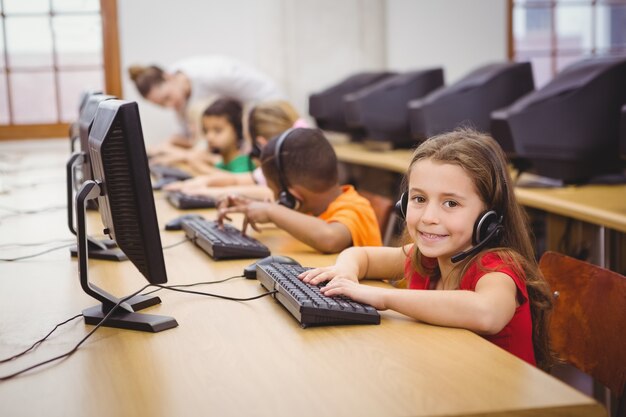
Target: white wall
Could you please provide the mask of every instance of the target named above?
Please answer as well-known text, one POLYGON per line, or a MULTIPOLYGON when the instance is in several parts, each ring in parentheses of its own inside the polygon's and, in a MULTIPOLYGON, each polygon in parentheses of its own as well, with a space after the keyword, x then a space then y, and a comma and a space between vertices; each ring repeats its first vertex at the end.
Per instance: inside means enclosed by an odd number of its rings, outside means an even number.
POLYGON ((235 57, 261 70, 274 78, 303 115, 308 114, 308 95, 357 70, 385 68, 385 5, 384 0, 201 0, 118 0, 121 58, 124 98, 139 101, 146 142, 154 143, 162 140, 174 131, 176 122, 172 112, 154 106, 140 97, 127 75, 128 66, 136 63, 166 66, 179 59, 198 54, 223 54, 235 57))
POLYGON ((506 60, 506 0, 200 0, 118 0, 119 26, 124 98, 139 101, 146 141, 153 143, 162 140, 174 131, 176 122, 172 112, 159 108, 140 98, 126 73, 129 64, 155 64, 166 66, 177 60, 191 55, 216 53, 230 55, 256 67, 274 78, 303 115, 308 115, 308 95, 323 88, 356 71, 380 69, 404 70, 440 66, 444 67, 446 83, 453 82, 476 67, 489 62, 506 60))
POLYGON ((387 0, 387 43, 386 60, 389 68, 403 70, 433 67, 443 67, 446 84, 453 82, 477 67, 487 63, 507 60, 507 1, 500 0, 387 0))

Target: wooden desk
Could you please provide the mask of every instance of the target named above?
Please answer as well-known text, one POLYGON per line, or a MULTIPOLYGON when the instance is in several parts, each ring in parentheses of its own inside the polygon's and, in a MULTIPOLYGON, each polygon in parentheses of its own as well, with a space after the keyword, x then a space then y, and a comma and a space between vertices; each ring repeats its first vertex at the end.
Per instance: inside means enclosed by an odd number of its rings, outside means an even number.
MULTIPOLYGON (((605 410, 593 400, 468 331, 424 325, 392 312, 383 312, 380 326, 350 326, 301 329, 293 317, 273 299, 265 298, 246 303, 161 291, 162 303, 146 312, 174 316, 180 326, 155 335, 102 327, 71 357, 0 384, 0 416, 166 416, 381 416, 603 416, 605 410)), ((76 263, 64 249, 26 262, 0 263, 0 359, 21 351, 50 330, 53 325, 96 303, 79 288, 76 263)), ((220 279, 239 274, 251 260, 215 262, 190 243, 164 250, 170 285, 220 279)), ((0 225, 0 243, 67 237, 63 211, 8 220, 0 225)), ((92 327, 78 320, 66 325, 32 353, 9 364, 0 365, 0 376, 71 349, 92 327)), ((99 285, 120 297, 141 287, 146 282, 129 262, 90 261, 90 277, 99 285)), ((290 255, 306 265, 328 265, 335 257, 320 255, 276 229, 267 229, 259 236, 274 253, 290 255)), ((265 293, 257 281, 239 279, 200 288, 207 291, 241 297, 265 293)), ((0 197, 0 204, 32 204, 34 198, 51 198, 58 193, 58 186, 39 187, 39 196, 22 192, 0 197)), ((157 195, 156 204, 161 223, 178 213, 157 195)), ((181 240, 181 232, 162 232, 164 246, 181 240)), ((90 231, 96 231, 97 217, 90 215, 90 231)))

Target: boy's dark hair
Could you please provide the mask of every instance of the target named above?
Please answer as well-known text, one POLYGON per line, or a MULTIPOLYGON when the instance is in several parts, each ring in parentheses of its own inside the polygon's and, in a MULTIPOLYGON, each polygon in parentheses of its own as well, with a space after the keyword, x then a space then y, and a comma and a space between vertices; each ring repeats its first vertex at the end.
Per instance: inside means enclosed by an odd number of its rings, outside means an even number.
POLYGON ((204 110, 202 117, 209 116, 224 116, 233 127, 236 133, 238 140, 241 141, 243 137, 242 105, 239 101, 229 98, 218 98, 204 110))
MULTIPOLYGON (((286 182, 285 186, 298 185, 315 192, 323 192, 338 184, 338 171, 336 154, 331 145, 319 129, 299 128, 289 131, 288 135, 282 143, 280 151, 280 165, 283 176, 286 182)), ((261 155, 261 165, 263 173, 267 180, 273 184, 280 185, 278 169, 276 161, 275 149, 280 136, 276 136, 269 141, 263 149, 261 155)))

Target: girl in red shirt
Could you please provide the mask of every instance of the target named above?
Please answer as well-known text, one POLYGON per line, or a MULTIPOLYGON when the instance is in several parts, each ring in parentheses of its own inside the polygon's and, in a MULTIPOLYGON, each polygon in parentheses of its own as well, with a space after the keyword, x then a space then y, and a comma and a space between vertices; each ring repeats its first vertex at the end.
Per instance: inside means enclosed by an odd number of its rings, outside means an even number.
POLYGON ((416 149, 406 176, 407 190, 398 203, 399 212, 406 220, 407 231, 413 243, 399 248, 383 247, 356 247, 345 250, 338 257, 335 266, 313 269, 302 274, 301 279, 312 284, 329 281, 322 290, 326 296, 343 295, 371 305, 379 310, 392 309, 421 321, 437 325, 464 328, 475 332, 529 363, 548 369, 551 361, 546 316, 552 305, 549 288, 538 269, 531 241, 527 217, 514 195, 503 152, 495 140, 490 137, 468 129, 460 129, 428 139, 416 149), (360 285, 361 278, 399 280, 406 280, 408 289, 391 289, 360 285))

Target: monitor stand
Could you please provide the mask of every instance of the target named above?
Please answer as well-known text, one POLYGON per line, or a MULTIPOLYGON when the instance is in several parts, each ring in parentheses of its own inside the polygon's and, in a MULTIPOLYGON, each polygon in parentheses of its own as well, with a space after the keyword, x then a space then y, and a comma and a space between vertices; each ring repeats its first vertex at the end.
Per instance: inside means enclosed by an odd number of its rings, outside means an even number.
MULTIPOLYGON (((124 261, 128 259, 124 252, 119 249, 115 241, 110 239, 100 241, 94 238, 88 237, 88 245, 87 249, 89 258, 96 259, 114 261, 124 261)), ((66 165, 67 185, 68 229, 76 236, 76 231, 73 222, 73 208, 74 204, 73 200, 74 178, 73 173, 78 163, 83 163, 86 156, 84 152, 77 152, 72 154, 66 165)), ((96 199, 87 200, 86 209, 97 209, 96 199)), ((70 247, 70 253, 72 257, 78 257, 78 247, 70 247)))
POLYGON ((90 179, 83 184, 76 197, 76 208, 78 232, 77 237, 79 272, 81 286, 86 293, 102 303, 82 311, 86 324, 98 325, 115 307, 115 312, 110 314, 102 326, 150 332, 158 332, 178 326, 176 320, 171 317, 138 313, 134 312, 160 303, 161 299, 157 296, 148 296, 138 295, 120 304, 120 299, 89 282, 88 273, 88 242, 86 228, 86 201, 97 198, 101 191, 100 185, 90 179))

